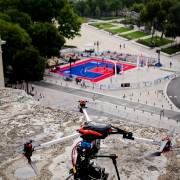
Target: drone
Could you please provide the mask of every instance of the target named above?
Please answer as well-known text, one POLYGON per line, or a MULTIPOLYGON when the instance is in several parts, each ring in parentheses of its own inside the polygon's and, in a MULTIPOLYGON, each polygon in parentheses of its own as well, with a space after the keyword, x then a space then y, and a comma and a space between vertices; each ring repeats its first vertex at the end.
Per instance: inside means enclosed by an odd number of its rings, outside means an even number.
POLYGON ((64 142, 68 140, 78 138, 80 135, 81 140, 75 144, 75 145, 72 149, 71 158, 72 163, 72 167, 69 172, 70 176, 66 180, 73 176, 74 180, 107 180, 109 175, 105 170, 105 168, 100 167, 95 164, 92 160, 98 158, 110 158, 115 168, 117 179, 120 180, 120 175, 117 167, 117 163, 116 159, 119 157, 115 154, 103 155, 98 155, 98 151, 100 150, 100 143, 102 139, 104 139, 110 135, 117 134, 121 134, 123 139, 151 142, 152 143, 161 145, 158 151, 148 154, 149 157, 158 156, 164 153, 169 152, 172 148, 172 142, 175 136, 175 127, 170 131, 165 138, 158 142, 152 139, 141 138, 133 136, 133 133, 119 128, 111 125, 112 124, 106 124, 93 122, 88 115, 86 111, 87 106, 85 104, 89 101, 84 100, 80 100, 78 107, 80 112, 84 114, 86 121, 82 124, 78 130, 78 132, 71 135, 59 138, 42 144, 34 145, 32 140, 25 143, 19 152, 23 154, 34 171, 37 176, 38 172, 36 165, 32 162, 31 157, 33 152, 40 149, 52 146, 52 145, 64 142))

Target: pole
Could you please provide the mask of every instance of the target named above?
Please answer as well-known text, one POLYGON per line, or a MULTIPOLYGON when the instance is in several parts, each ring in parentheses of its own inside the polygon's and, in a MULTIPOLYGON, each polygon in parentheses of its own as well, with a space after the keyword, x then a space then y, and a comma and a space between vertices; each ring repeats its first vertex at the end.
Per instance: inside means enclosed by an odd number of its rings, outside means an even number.
POLYGON ((124 67, 122 63, 121 68, 121 73, 122 75, 124 71, 124 67))
POLYGON ((160 49, 157 49, 156 52, 158 55, 158 62, 154 65, 157 67, 161 67, 162 65, 160 61, 160 49))
POLYGON ((5 86, 4 81, 4 75, 3 66, 2 53, 1 45, 5 44, 6 42, 7 41, 2 41, 0 37, 0 87, 4 87, 5 86))
POLYGON ((138 70, 139 68, 139 56, 138 54, 137 59, 136 66, 138 70))
POLYGON ((146 68, 148 68, 148 57, 146 57, 146 68))

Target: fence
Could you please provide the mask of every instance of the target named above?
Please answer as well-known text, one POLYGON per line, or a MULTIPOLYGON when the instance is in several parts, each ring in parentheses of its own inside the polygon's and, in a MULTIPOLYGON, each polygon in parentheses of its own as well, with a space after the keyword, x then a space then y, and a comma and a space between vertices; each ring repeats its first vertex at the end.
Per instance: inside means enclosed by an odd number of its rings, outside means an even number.
MULTIPOLYGON (((130 108, 126 106, 122 105, 117 105, 106 102, 94 101, 93 102, 89 101, 88 106, 90 108, 107 113, 108 113, 111 118, 112 116, 112 115, 118 118, 119 119, 128 121, 128 122, 141 124, 141 125, 146 127, 151 126, 161 128, 169 129, 173 126, 176 126, 177 124, 178 123, 174 120, 164 116, 161 116, 152 111, 147 112, 142 109, 143 110, 141 110, 134 108, 130 108)), ((178 130, 179 132, 180 130, 180 129, 178 130)))
POLYGON ((115 90, 118 89, 135 89, 140 88, 149 87, 153 85, 155 85, 166 82, 174 78, 175 76, 176 78, 176 74, 172 74, 172 75, 165 76, 151 81, 146 81, 134 83, 130 83, 126 82, 127 83, 122 83, 118 84, 116 83, 112 84, 114 83, 105 84, 99 83, 100 84, 93 83, 89 81, 86 81, 86 86, 94 88, 103 89, 115 90))
MULTIPOLYGON (((86 87, 90 87, 94 89, 102 89, 107 90, 107 89, 111 90, 124 89, 135 89, 147 87, 151 87, 151 86, 160 84, 168 81, 176 77, 176 74, 172 74, 170 75, 169 75, 149 81, 138 82, 128 83, 130 82, 122 83, 118 83, 120 84, 114 83, 95 83, 90 81, 84 80, 83 81, 83 82, 86 87)), ((58 78, 58 80, 65 80, 65 78, 61 75, 54 73, 50 72, 46 72, 45 75, 58 78)), ((75 82, 76 76, 72 76, 71 82, 75 82)))

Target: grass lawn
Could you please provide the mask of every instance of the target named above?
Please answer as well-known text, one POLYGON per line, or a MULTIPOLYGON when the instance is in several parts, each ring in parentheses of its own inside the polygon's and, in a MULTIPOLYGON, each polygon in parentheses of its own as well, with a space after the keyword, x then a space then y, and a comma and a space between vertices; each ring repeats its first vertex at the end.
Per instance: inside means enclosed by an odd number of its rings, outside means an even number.
POLYGON ((91 23, 88 25, 91 25, 100 29, 108 29, 112 27, 113 27, 115 26, 110 23, 91 23))
POLYGON ((136 39, 142 37, 150 35, 149 34, 139 31, 134 31, 136 32, 127 33, 129 34, 119 35, 127 39, 131 40, 132 39, 136 39))
POLYGON ((113 34, 115 34, 129 31, 132 29, 125 27, 119 27, 121 28, 109 29, 110 28, 106 29, 105 30, 112 33, 113 34))
POLYGON ((172 54, 176 53, 176 52, 180 51, 180 43, 179 45, 175 45, 167 48, 161 49, 161 51, 171 55, 172 54))
POLYGON ((165 38, 161 39, 159 38, 161 37, 153 37, 153 40, 152 38, 142 39, 137 41, 137 42, 150 47, 157 47, 162 46, 169 43, 173 42, 174 41, 165 38))
POLYGON ((103 20, 110 20, 122 18, 120 16, 118 17, 111 16, 113 17, 101 17, 98 19, 103 20))

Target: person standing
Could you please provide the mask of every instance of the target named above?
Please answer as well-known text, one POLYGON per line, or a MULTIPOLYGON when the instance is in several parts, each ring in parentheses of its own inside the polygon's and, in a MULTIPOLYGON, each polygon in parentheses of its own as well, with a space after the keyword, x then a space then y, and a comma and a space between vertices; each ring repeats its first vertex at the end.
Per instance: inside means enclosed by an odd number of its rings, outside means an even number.
POLYGON ((170 69, 172 66, 172 62, 170 60, 170 69))

